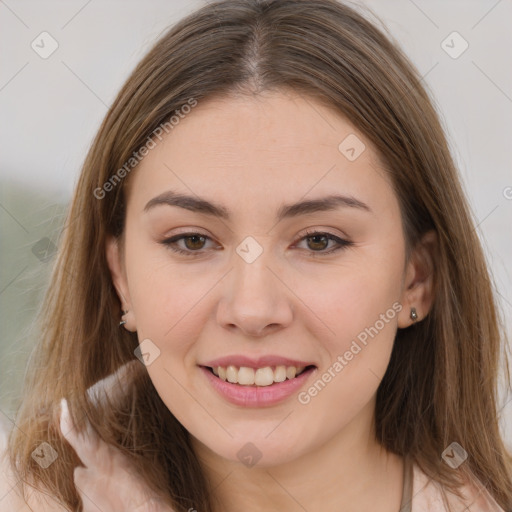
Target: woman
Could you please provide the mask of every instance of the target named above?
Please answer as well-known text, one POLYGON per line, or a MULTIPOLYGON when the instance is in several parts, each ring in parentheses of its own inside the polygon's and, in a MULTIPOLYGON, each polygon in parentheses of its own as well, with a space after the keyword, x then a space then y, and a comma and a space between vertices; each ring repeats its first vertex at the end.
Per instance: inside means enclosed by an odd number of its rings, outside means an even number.
POLYGON ((43 338, 31 363, 24 398, 8 443, 14 501, 19 479, 39 488, 26 500, 35 510, 169 511, 302 510, 378 510, 383 512, 431 510, 512 510, 511 465, 497 426, 496 383, 502 334, 485 260, 439 120, 414 68, 382 32, 349 7, 331 0, 226 1, 207 5, 178 23, 163 36, 132 73, 109 111, 88 154, 75 193, 42 317, 43 338))

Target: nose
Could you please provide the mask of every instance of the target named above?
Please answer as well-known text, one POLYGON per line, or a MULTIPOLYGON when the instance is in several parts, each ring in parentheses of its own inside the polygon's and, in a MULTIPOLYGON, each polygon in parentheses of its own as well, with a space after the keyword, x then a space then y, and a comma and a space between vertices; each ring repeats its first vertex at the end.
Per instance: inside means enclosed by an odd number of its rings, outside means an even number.
POLYGON ((265 252, 255 261, 250 264, 237 256, 234 263, 235 267, 224 281, 223 294, 217 309, 217 322, 223 327, 231 331, 239 330, 245 335, 251 337, 261 337, 289 326, 293 318, 292 293, 285 283, 283 278, 278 271, 268 265, 269 262, 265 252))

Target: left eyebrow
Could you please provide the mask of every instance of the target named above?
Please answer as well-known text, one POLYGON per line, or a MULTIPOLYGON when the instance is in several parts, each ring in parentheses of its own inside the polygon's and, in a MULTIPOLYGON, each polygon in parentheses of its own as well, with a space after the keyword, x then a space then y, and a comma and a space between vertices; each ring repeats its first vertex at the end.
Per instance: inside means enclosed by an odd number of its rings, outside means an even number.
MULTIPOLYGON (((363 202, 351 196, 341 195, 330 195, 321 198, 301 201, 295 203, 282 205, 278 210, 275 218, 279 221, 284 219, 321 211, 331 211, 342 207, 358 209, 362 211, 372 212, 370 207, 363 202)), ((231 218, 231 213, 224 206, 197 196, 192 196, 179 193, 169 190, 151 199, 144 207, 144 213, 159 205, 177 206, 191 211, 217 217, 229 221, 231 218)))

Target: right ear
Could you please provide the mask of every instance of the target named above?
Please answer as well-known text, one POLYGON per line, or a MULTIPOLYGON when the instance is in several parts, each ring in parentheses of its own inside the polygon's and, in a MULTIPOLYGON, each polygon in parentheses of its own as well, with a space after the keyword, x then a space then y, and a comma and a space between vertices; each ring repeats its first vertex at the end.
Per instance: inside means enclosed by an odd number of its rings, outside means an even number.
POLYGON ((136 332, 135 314, 131 302, 127 278, 124 264, 122 251, 119 245, 119 239, 111 235, 107 237, 106 248, 106 257, 114 286, 117 292, 118 297, 121 303, 122 311, 127 312, 121 316, 125 322, 124 327, 129 331, 136 332))

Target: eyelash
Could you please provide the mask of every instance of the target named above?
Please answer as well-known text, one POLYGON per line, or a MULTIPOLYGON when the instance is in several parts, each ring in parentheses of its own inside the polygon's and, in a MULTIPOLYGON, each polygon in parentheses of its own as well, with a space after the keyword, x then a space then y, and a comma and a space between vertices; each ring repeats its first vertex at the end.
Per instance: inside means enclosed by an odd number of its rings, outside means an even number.
MULTIPOLYGON (((353 242, 340 238, 328 232, 314 231, 310 231, 303 236, 297 241, 300 242, 314 236, 325 236, 329 240, 333 240, 339 245, 327 251, 310 251, 312 256, 325 256, 354 245, 353 242)), ((181 249, 175 246, 179 240, 196 236, 202 237, 208 240, 211 240, 211 238, 200 233, 184 233, 163 240, 159 242, 174 252, 182 254, 191 257, 201 256, 203 250, 194 251, 181 249)))

